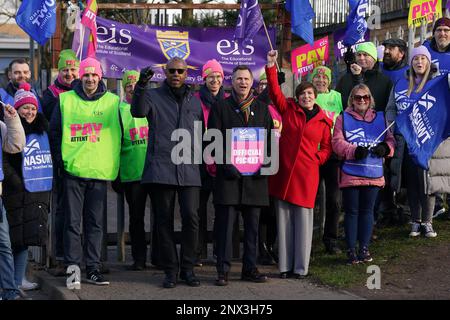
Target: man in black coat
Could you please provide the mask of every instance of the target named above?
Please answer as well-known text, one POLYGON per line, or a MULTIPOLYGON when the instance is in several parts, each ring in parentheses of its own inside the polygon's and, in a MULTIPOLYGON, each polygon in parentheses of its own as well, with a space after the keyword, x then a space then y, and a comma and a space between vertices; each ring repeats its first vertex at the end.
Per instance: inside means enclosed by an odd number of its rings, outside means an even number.
POLYGON ((364 84, 368 86, 375 101, 375 107, 376 111, 384 111, 386 107, 393 84, 390 78, 379 71, 379 66, 377 62, 377 51, 375 45, 371 42, 364 42, 356 46, 356 63, 350 64, 350 71, 340 78, 335 90, 341 93, 342 103, 345 109, 348 105, 348 100, 351 90, 358 84, 364 84))
POLYGON ((166 79, 160 88, 150 89, 147 84, 153 73, 150 68, 144 68, 136 85, 131 106, 131 113, 133 117, 147 117, 149 125, 147 155, 141 182, 146 185, 149 192, 155 215, 160 266, 164 269, 166 276, 162 287, 169 288, 175 288, 179 270, 181 279, 191 286, 196 287, 201 284, 193 271, 198 240, 198 212, 201 181, 199 163, 201 163, 201 139, 203 128, 203 117, 200 100, 193 96, 193 89, 184 83, 187 76, 187 65, 185 61, 179 58, 173 58, 167 62, 165 70, 166 79), (174 236, 174 208, 176 194, 178 196, 182 220, 181 251, 179 260, 174 236), (186 132, 190 135, 188 150, 179 149, 179 143, 172 138, 178 139, 183 137, 186 132), (194 161, 195 155, 200 158, 194 161), (200 150, 194 148, 198 145, 200 150))
MULTIPOLYGON (((258 223, 261 207, 269 205, 268 185, 267 176, 260 173, 262 169, 251 175, 244 175, 233 165, 216 156, 217 170, 216 184, 214 190, 214 202, 216 209, 216 242, 217 262, 216 266, 218 274, 216 285, 222 286, 227 285, 232 251, 232 233, 237 211, 242 211, 244 222, 244 247, 243 264, 241 278, 248 281, 259 282, 265 282, 268 278, 259 272, 256 265, 258 223)), ((240 128, 261 128, 267 130, 266 141, 270 141, 270 130, 273 124, 267 104, 255 99, 251 90, 253 82, 253 76, 250 69, 246 66, 239 66, 234 69, 232 79, 232 94, 229 98, 220 101, 212 107, 208 122, 208 131, 214 129, 220 130, 224 142, 223 147, 224 153, 230 153, 231 146, 226 143, 226 135, 230 130, 240 128)), ((270 143, 265 144, 270 148, 270 143)))

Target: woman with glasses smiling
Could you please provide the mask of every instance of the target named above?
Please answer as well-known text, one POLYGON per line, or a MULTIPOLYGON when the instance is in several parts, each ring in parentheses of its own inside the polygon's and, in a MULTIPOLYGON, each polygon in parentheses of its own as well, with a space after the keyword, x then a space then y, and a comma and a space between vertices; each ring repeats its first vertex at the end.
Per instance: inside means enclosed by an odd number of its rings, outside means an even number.
POLYGON ((338 176, 339 186, 342 190, 345 215, 344 226, 347 249, 348 264, 352 265, 361 262, 369 262, 373 260, 369 252, 369 243, 372 232, 374 220, 374 206, 379 191, 385 184, 383 172, 383 157, 392 156, 394 151, 395 141, 393 135, 389 130, 385 131, 386 126, 383 112, 374 111, 375 103, 369 88, 363 84, 359 84, 352 89, 348 101, 348 106, 343 113, 337 118, 332 139, 333 152, 343 161, 338 176), (359 255, 356 251, 357 240, 359 240, 359 255))

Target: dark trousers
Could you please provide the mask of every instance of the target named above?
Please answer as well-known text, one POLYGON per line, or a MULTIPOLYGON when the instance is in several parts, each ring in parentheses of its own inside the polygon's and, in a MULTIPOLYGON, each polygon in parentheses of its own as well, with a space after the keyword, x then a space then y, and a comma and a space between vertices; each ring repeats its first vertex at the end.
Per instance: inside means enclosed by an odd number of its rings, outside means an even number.
POLYGON ((359 241, 359 248, 368 247, 372 233, 374 221, 374 208, 377 196, 380 188, 375 186, 361 186, 359 187, 347 187, 342 189, 343 195, 343 202, 345 213, 345 217, 344 224, 346 241, 348 249, 355 249, 357 241, 359 241))
MULTIPOLYGON (((123 183, 123 187, 129 210, 129 231, 130 235, 132 256, 135 263, 141 264, 145 264, 147 257, 147 245, 145 235, 145 216, 146 204, 148 193, 147 188, 138 181, 136 182, 131 182, 123 183)), ((152 262, 154 265, 157 261, 157 254, 156 231, 155 221, 152 220, 152 230, 151 234, 152 238, 151 242, 152 254, 152 262)))
POLYGON ((159 248, 159 263, 166 273, 176 274, 180 270, 183 272, 192 272, 195 261, 198 242, 198 212, 200 187, 182 187, 170 185, 156 184, 149 184, 145 186, 149 192, 155 214, 157 241, 159 248), (180 261, 178 258, 175 239, 174 226, 174 220, 175 198, 177 194, 178 196, 182 223, 180 261))
POLYGON ((410 209, 412 222, 432 222, 433 213, 435 205, 435 195, 426 195, 425 184, 426 184, 425 177, 427 172, 415 164, 409 154, 405 153, 404 164, 406 169, 407 179, 406 183, 407 187, 407 191, 408 201, 410 209))
POLYGON ((340 212, 340 190, 338 186, 338 170, 340 162, 334 159, 331 159, 324 164, 324 165, 320 167, 320 178, 324 179, 325 185, 326 211, 323 239, 324 243, 328 244, 332 241, 336 241, 338 237, 339 224, 340 212))
POLYGON ((375 206, 374 213, 374 217, 375 221, 378 221, 380 212, 383 216, 383 220, 388 221, 388 219, 393 220, 395 216, 397 211, 397 207, 394 200, 394 191, 391 187, 391 183, 390 182, 391 178, 391 174, 390 163, 391 159, 386 159, 386 161, 383 165, 384 170, 385 186, 386 187, 382 188, 378 194, 375 206))
POLYGON ((202 188, 200 192, 200 200, 198 213, 199 217, 199 229, 198 242, 197 255, 197 259, 201 259, 201 258, 206 256, 207 241, 208 239, 207 237, 208 233, 207 228, 208 224, 207 223, 208 213, 207 209, 208 203, 209 198, 212 193, 212 190, 202 188))
POLYGON ((74 264, 80 266, 82 258, 82 251, 84 252, 87 272, 100 269, 101 248, 103 233, 103 221, 104 199, 106 192, 106 181, 92 180, 85 180, 70 176, 64 176, 63 179, 65 218, 64 229, 64 262, 66 266, 74 264), (83 220, 83 225, 84 245, 82 250, 81 235, 81 223, 83 220))
POLYGON ((240 206, 216 205, 215 211, 216 215, 215 220, 217 224, 216 231, 216 244, 217 262, 216 267, 218 273, 225 273, 229 272, 231 266, 233 226, 239 209, 242 213, 244 224, 244 247, 242 272, 248 272, 256 268, 257 240, 259 216, 261 210, 259 207, 245 206, 240 206))
POLYGON ((263 255, 267 254, 266 248, 272 249, 273 245, 274 245, 276 240, 277 232, 276 211, 274 203, 273 198, 270 198, 270 207, 262 207, 261 210, 259 224, 258 239, 259 253, 260 257, 263 255))
POLYGON ((64 228, 65 214, 64 205, 63 180, 61 176, 55 174, 54 183, 54 192, 53 190, 54 197, 55 215, 54 213, 55 219, 55 255, 57 260, 62 260, 64 256, 64 249, 63 240, 64 228))

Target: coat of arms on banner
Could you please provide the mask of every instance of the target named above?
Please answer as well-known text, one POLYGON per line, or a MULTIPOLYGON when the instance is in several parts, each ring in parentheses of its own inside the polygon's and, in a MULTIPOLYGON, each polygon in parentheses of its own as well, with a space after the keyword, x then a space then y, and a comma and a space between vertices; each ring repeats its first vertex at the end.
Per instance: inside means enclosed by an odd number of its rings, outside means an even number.
POLYGON ((163 31, 157 30, 156 35, 161 48, 163 53, 168 60, 177 57, 185 60, 189 57, 190 53, 189 40, 189 32, 169 31, 163 31))

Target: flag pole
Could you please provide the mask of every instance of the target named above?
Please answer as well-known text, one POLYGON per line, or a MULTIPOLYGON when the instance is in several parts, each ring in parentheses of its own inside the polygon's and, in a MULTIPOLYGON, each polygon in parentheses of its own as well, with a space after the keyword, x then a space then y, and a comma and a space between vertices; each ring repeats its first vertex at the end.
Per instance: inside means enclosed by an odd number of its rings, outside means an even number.
POLYGON ((378 137, 374 140, 373 144, 377 143, 380 138, 395 124, 395 121, 392 121, 378 137))
MULTIPOLYGON (((261 20, 263 20, 263 24, 266 35, 267 38, 270 46, 271 50, 274 50, 272 44, 266 25, 264 21, 264 19, 261 20)), ((277 67, 278 72, 279 71, 281 70, 278 64, 278 63, 277 59, 275 62, 277 67)))
POLYGON ((81 25, 80 34, 80 56, 79 60, 82 61, 82 57, 84 48, 85 29, 84 25, 81 25))

